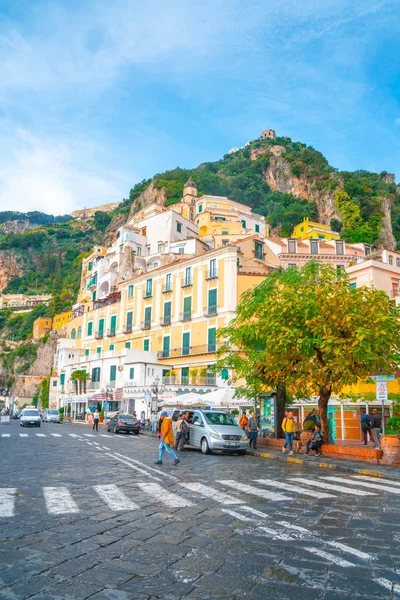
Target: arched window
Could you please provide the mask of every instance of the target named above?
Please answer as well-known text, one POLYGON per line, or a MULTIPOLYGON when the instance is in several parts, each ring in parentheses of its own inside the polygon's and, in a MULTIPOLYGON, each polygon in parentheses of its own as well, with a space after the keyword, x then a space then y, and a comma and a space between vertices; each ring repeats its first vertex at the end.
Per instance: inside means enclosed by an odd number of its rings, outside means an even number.
POLYGON ((228 369, 224 368, 221 372, 221 378, 226 381, 227 380, 229 379, 229 373, 228 369))
POLYGON ((71 337, 72 339, 76 339, 76 329, 74 329, 76 328, 72 329, 71 333, 71 337))
POLYGON ((81 325, 78 329, 77 333, 77 337, 79 340, 82 336, 82 328, 81 325))

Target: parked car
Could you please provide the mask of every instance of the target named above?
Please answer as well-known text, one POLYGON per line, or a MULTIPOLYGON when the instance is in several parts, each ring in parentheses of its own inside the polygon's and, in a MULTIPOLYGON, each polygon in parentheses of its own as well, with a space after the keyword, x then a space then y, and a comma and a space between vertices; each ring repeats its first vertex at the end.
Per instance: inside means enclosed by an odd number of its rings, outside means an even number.
POLYGON ((220 451, 232 453, 245 454, 248 447, 248 437, 238 425, 232 414, 225 410, 199 410, 175 410, 167 411, 172 418, 174 431, 176 422, 182 413, 189 413, 191 426, 187 446, 201 449, 202 453, 206 454, 215 451, 220 451))
POLYGON ((40 412, 35 408, 27 408, 23 409, 20 417, 20 426, 24 427, 27 426, 34 426, 41 427, 41 419, 40 412))
POLYGON ((59 410, 51 409, 46 409, 43 414, 43 416, 42 420, 45 422, 51 422, 60 423, 60 415, 58 411, 59 410))
POLYGON ((140 424, 136 418, 131 415, 127 415, 115 414, 109 421, 107 427, 107 431, 111 431, 117 433, 124 431, 128 433, 133 433, 138 436, 140 429, 140 424))

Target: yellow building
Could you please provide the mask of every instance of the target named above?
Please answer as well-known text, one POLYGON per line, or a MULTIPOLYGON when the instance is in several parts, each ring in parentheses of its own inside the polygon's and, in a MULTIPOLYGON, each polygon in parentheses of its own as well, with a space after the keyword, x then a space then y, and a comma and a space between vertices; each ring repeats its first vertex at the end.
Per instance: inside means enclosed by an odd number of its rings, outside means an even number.
POLYGON ((50 332, 52 327, 52 319, 47 317, 38 317, 33 324, 33 339, 37 340, 41 338, 50 332))
POLYGON ((308 217, 305 217, 302 222, 294 227, 293 231, 292 238, 309 239, 332 240, 340 240, 340 234, 331 230, 330 226, 321 224, 316 222, 309 221, 308 217))
POLYGON ((52 327, 53 331, 55 329, 59 330, 63 328, 72 318, 72 311, 65 311, 65 312, 57 314, 53 317, 52 327))

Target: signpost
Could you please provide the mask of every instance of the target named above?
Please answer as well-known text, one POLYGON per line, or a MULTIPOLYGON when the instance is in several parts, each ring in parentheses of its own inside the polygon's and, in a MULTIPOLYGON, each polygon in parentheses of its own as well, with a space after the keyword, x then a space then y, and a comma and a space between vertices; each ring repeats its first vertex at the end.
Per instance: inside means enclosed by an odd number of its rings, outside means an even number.
POLYGON ((378 401, 381 401, 382 407, 382 434, 385 435, 385 401, 387 401, 388 397, 387 385, 387 381, 383 380, 376 380, 376 397, 378 401))

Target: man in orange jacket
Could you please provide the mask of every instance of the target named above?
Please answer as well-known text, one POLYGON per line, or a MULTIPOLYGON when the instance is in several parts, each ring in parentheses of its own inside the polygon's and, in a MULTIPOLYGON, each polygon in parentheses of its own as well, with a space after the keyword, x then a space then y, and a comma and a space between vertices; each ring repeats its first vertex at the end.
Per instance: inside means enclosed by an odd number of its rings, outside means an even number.
POLYGON ((172 426, 172 419, 168 417, 168 413, 166 411, 162 411, 160 416, 161 424, 161 433, 159 449, 159 457, 155 464, 163 464, 162 461, 163 455, 165 450, 173 457, 174 461, 174 465, 177 465, 180 461, 172 448, 174 445, 174 436, 172 426))

